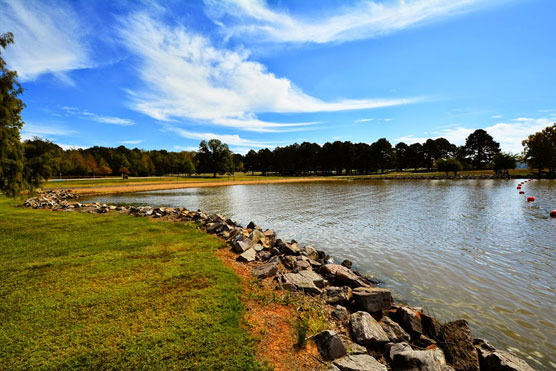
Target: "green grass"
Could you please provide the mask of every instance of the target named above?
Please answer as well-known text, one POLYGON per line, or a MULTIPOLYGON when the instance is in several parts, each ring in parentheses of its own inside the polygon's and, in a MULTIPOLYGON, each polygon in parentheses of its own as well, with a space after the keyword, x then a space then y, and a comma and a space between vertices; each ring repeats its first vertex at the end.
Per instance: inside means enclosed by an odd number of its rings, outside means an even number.
POLYGON ((220 176, 214 177, 210 175, 203 176, 177 177, 138 177, 126 179, 116 177, 89 179, 83 179, 55 181, 52 180, 44 183, 41 187, 44 189, 101 187, 104 186, 121 186, 147 184, 168 183, 188 183, 211 182, 253 181, 258 181, 272 179, 285 179, 290 177, 276 176, 267 176, 244 174, 234 176, 220 176))
POLYGON ((127 216, 40 211, 15 208, 13 203, 0 195, 0 369, 129 369, 248 370, 261 368, 255 358, 253 340, 243 326, 243 309, 239 278, 215 257, 214 250, 224 246, 222 242, 188 224, 158 222, 127 216))

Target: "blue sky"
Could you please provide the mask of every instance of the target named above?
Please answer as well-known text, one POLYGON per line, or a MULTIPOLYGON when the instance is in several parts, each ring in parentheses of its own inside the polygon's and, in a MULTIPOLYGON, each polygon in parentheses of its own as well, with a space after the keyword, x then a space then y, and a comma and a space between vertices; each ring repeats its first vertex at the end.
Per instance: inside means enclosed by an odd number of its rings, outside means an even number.
POLYGON ((504 151, 521 152, 521 140, 556 121, 556 35, 553 18, 556 13, 556 0, 456 0, 258 1, 253 0, 217 1, 13 1, 0 0, 0 32, 13 31, 16 41, 3 54, 10 68, 17 70, 25 92, 23 139, 39 135, 65 147, 124 146, 149 149, 194 150, 202 139, 219 138, 237 152, 307 141, 321 143, 338 140, 370 143, 384 136, 393 143, 411 143, 442 136, 460 145, 474 129, 484 128, 500 142, 504 151))

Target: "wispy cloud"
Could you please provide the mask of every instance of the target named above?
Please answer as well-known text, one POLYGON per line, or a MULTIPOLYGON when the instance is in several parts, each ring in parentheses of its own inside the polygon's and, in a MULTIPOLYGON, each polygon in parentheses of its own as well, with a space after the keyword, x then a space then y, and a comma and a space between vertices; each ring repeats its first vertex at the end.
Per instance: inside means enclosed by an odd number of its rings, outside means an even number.
POLYGON ((76 134, 76 131, 58 125, 42 124, 29 123, 25 123, 22 129, 21 134, 22 139, 25 140, 31 139, 34 137, 38 137, 50 139, 56 137, 73 135, 76 134))
POLYGON ((80 117, 84 119, 107 124, 123 126, 130 126, 135 125, 135 122, 129 119, 111 116, 97 115, 99 114, 92 113, 86 110, 82 110, 75 107, 65 106, 61 108, 69 115, 80 117))
POLYGON ((504 117, 501 115, 492 115, 491 118, 496 119, 500 119, 504 117))
POLYGON ((251 140, 242 138, 238 135, 234 134, 230 135, 226 134, 218 134, 207 132, 202 133, 194 132, 180 128, 167 126, 163 130, 169 131, 173 132, 182 137, 187 139, 198 140, 204 140, 217 139, 226 144, 240 147, 257 148, 273 147, 277 145, 277 143, 263 142, 256 140, 251 140))
MULTIPOLYGON (((546 118, 529 118, 521 117, 505 122, 500 122, 484 128, 494 139, 499 142, 503 150, 512 153, 521 153, 523 149, 521 142, 533 133, 540 131, 546 127, 551 125, 553 120, 546 118)), ((430 138, 434 139, 442 136, 454 144, 461 145, 465 144, 466 138, 477 129, 458 126, 457 127, 444 129, 433 133, 432 137, 418 137, 410 135, 398 138, 396 140, 410 144, 415 143, 421 143, 430 138)))
POLYGON ((142 140, 129 140, 125 141, 120 142, 123 144, 134 145, 140 144, 144 141, 142 140))
POLYGON ((471 11, 481 5, 484 6, 485 1, 473 0, 407 0, 391 1, 363 0, 351 5, 328 10, 328 14, 314 10, 312 17, 292 15, 289 11, 272 8, 263 0, 205 0, 208 14, 228 37, 249 36, 249 41, 255 40, 297 43, 318 43, 341 42, 378 37, 390 33, 471 11))
POLYGON ((21 1, 11 0, 0 0, 0 21, 3 31, 11 31, 14 35, 14 44, 9 46, 5 52, 5 58, 11 69, 15 69, 22 81, 34 80, 38 76, 45 73, 51 73, 65 83, 74 84, 66 72, 91 66, 90 54, 86 43, 86 26, 80 23, 76 14, 70 7, 60 3, 41 2, 32 0, 21 1))
POLYGON ((363 118, 365 119, 360 119, 354 121, 357 123, 370 122, 374 120, 373 118, 363 118))
POLYGON ((129 91, 132 108, 158 120, 169 122, 178 119, 187 119, 216 125, 261 132, 291 131, 317 124, 313 122, 284 123, 263 121, 257 118, 257 113, 326 112, 378 108, 413 103, 423 99, 417 98, 369 99, 348 99, 331 102, 326 102, 306 94, 286 78, 274 76, 263 64, 250 60, 247 50, 232 50, 214 47, 209 39, 182 26, 171 27, 143 13, 138 13, 122 21, 120 29, 121 38, 132 53, 139 57, 138 74, 144 85, 129 91))

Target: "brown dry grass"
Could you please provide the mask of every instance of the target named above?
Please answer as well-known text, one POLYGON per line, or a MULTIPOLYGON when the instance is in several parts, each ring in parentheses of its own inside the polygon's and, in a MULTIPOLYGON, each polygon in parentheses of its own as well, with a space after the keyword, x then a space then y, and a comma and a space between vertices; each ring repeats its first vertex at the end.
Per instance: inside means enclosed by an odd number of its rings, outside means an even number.
MULTIPOLYGON (((309 341, 304 349, 298 349, 296 345, 296 330, 295 325, 298 314, 296 307, 293 303, 286 304, 281 300, 274 300, 267 302, 256 299, 262 297, 275 297, 276 292, 268 281, 253 288, 253 278, 250 273, 251 266, 235 261, 236 255, 227 249, 221 249, 216 252, 217 256, 224 264, 233 269, 240 278, 243 290, 243 301, 246 307, 246 319, 248 329, 257 340, 257 353, 260 360, 268 363, 271 368, 277 371, 296 370, 326 370, 327 366, 320 361, 318 351, 313 341, 309 341), (258 294, 253 295, 254 288, 258 294)), ((289 295, 281 291, 280 295, 289 295)))
POLYGON ((314 177, 309 178, 297 178, 275 179, 239 181, 205 182, 184 182, 160 183, 138 184, 108 186, 88 187, 77 187, 71 188, 73 191, 81 195, 123 193, 159 190, 186 188, 213 187, 239 185, 268 184, 309 182, 331 180, 337 180, 337 179, 314 177))

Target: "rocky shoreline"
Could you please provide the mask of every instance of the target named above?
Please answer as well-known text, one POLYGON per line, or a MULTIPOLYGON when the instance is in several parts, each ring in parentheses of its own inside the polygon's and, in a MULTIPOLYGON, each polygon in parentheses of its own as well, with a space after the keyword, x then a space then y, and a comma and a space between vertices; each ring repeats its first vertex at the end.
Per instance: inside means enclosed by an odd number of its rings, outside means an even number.
POLYGON ((287 242, 279 239, 271 229, 264 230, 252 222, 243 227, 232 220, 219 215, 179 208, 121 206, 78 202, 78 195, 68 190, 44 192, 23 202, 24 207, 57 211, 77 211, 97 214, 116 213, 175 221, 195 222, 208 233, 215 235, 224 240, 237 255, 237 260, 249 265, 253 277, 271 284, 279 290, 290 290, 322 299, 322 305, 326 307, 332 330, 326 330, 312 337, 316 344, 323 361, 327 364, 329 370, 356 371, 375 370, 455 370, 459 371, 482 370, 533 370, 526 362, 511 353, 496 349, 485 340, 472 338, 468 323, 464 320, 457 320, 443 324, 417 307, 412 307, 395 302, 390 291, 376 286, 376 281, 351 269, 351 262, 347 260, 338 265, 324 252, 294 241, 287 242))

